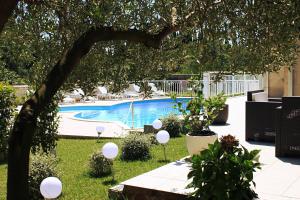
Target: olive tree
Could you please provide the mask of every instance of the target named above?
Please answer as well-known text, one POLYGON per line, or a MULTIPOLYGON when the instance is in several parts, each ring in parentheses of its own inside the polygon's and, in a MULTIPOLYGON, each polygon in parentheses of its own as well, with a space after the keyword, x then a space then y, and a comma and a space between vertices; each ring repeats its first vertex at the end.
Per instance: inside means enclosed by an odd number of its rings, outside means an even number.
MULTIPOLYGON (((180 55, 190 62, 206 64, 212 63, 221 69, 232 70, 247 68, 250 72, 259 72, 275 69, 284 64, 289 63, 296 55, 295 41, 299 38, 299 20, 300 6, 298 1, 292 0, 271 1, 241 0, 179 0, 101 1, 66 0, 63 2, 58 0, 48 1, 28 0, 24 1, 10 0, 1 0, 0 15, 0 31, 5 32, 4 27, 8 20, 17 28, 23 27, 24 23, 18 23, 18 21, 27 22, 36 29, 37 37, 43 37, 50 44, 45 48, 37 42, 32 44, 37 51, 37 55, 51 53, 51 57, 46 60, 42 56, 39 63, 46 66, 45 75, 34 95, 25 102, 17 117, 9 139, 8 162, 8 186, 7 199, 28 199, 28 169, 29 155, 33 134, 36 129, 37 117, 46 107, 57 92, 64 84, 73 71, 80 65, 80 61, 92 51, 96 43, 102 44, 106 51, 112 43, 116 44, 121 41, 131 45, 136 44, 133 48, 143 44, 146 52, 150 48, 168 52, 182 48, 180 52, 174 53, 174 56, 180 55), (237 61, 236 54, 240 57, 237 61)), ((167 52, 165 58, 172 64, 172 59, 167 52)), ((27 34, 20 31, 20 37, 27 34)), ((28 40, 24 37, 24 43, 28 40)))

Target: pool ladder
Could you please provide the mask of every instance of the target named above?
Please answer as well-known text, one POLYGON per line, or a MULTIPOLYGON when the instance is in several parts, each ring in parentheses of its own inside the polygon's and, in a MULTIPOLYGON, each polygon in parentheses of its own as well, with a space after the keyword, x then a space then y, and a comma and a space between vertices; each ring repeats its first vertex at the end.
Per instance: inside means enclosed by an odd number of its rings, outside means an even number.
POLYGON ((131 101, 127 115, 126 120, 126 125, 128 121, 129 123, 129 117, 130 111, 132 116, 132 120, 131 123, 132 121, 131 127, 133 130, 134 126, 134 104, 133 106, 134 101, 131 101))

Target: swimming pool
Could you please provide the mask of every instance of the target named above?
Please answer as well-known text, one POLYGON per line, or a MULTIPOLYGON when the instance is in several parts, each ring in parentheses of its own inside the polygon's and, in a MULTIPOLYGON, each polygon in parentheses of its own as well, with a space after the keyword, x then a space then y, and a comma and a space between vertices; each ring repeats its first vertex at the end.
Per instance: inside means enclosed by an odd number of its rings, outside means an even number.
MULTIPOLYGON (((173 99, 168 98, 168 99, 142 100, 133 102, 133 109, 134 113, 132 121, 131 102, 121 103, 110 106, 60 106, 60 112, 76 112, 74 118, 82 120, 99 121, 109 121, 120 122, 128 126, 128 127, 132 127, 132 123, 134 126, 134 128, 142 128, 146 124, 151 124, 156 119, 166 116, 170 114, 180 114, 178 110, 174 108, 175 103, 173 99)), ((184 107, 185 107, 190 98, 177 98, 178 101, 182 102, 184 107)))

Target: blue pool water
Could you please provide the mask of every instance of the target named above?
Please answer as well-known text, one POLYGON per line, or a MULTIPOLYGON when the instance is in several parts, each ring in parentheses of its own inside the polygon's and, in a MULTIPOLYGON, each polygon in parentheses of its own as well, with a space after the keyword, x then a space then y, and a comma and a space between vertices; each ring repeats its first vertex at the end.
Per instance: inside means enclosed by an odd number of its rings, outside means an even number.
MULTIPOLYGON (((125 124, 130 127, 132 127, 132 121, 134 122, 134 128, 140 128, 147 124, 151 124, 154 120, 170 114, 180 114, 178 110, 174 108, 175 103, 173 99, 159 99, 157 100, 153 100, 135 101, 133 104, 134 116, 132 120, 132 113, 130 108, 131 102, 122 103, 111 106, 64 106, 60 107, 60 112, 78 112, 73 116, 76 118, 85 120, 102 121, 112 121, 121 122, 125 124)), ((178 98, 177 100, 183 103, 184 108, 187 102, 191 99, 187 98, 178 98)))

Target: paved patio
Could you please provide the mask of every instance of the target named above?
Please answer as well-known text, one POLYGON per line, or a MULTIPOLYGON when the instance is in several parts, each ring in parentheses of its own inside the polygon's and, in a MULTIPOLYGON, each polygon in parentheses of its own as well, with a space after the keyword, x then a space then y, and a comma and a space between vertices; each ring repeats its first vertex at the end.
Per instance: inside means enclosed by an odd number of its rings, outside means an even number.
MULTIPOLYGON (((274 145, 266 143, 249 143, 245 141, 244 132, 245 134, 245 97, 237 97, 228 99, 229 109, 229 116, 228 125, 224 126, 212 126, 211 129, 217 132, 220 136, 226 134, 232 134, 239 138, 241 144, 250 149, 261 149, 260 160, 262 164, 262 169, 255 174, 254 179, 257 185, 256 190, 259 195, 259 198, 263 200, 300 200, 300 159, 286 158, 276 158, 274 145)), ((184 194, 188 192, 185 187, 188 183, 186 176, 189 170, 188 164, 182 161, 177 161, 136 177, 123 182, 124 188, 141 189, 149 190, 156 191, 161 191, 169 193, 184 194)))

